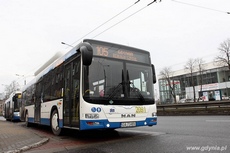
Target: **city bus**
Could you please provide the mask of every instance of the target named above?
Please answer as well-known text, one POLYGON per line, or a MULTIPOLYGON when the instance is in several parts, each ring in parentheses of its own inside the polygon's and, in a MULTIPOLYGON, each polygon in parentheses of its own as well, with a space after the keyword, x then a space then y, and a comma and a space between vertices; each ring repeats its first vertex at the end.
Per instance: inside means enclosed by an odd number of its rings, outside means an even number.
POLYGON ((16 92, 11 93, 8 99, 5 101, 4 106, 4 116, 7 121, 20 121, 20 115, 19 111, 20 113, 21 99, 21 93, 20 91, 16 91, 16 92))
POLYGON ((147 51, 135 48, 117 44, 90 39, 84 39, 81 43, 74 47, 67 53, 55 59, 55 58, 45 64, 35 72, 35 77, 23 90, 22 97, 24 109, 22 115, 28 127, 33 123, 51 126, 54 135, 60 135, 63 128, 68 128, 80 130, 105 129, 112 129, 143 126, 152 126, 157 124, 157 115, 156 104, 154 98, 154 83, 156 83, 155 66, 151 64, 150 53, 147 51))

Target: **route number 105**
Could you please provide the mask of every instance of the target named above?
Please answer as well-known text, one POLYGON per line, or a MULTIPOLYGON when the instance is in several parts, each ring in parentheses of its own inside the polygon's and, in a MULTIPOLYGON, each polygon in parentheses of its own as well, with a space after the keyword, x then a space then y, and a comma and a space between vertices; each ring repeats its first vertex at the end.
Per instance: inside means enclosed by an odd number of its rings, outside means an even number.
POLYGON ((97 46, 96 49, 97 47, 97 55, 102 56, 108 56, 108 48, 106 47, 97 46))

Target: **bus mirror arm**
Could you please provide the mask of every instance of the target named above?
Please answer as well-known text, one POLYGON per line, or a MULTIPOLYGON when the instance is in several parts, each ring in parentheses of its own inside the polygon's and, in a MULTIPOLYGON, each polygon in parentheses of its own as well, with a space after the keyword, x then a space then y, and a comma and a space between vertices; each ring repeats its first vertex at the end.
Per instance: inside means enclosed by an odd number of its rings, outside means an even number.
POLYGON ((84 65, 88 66, 91 65, 93 54, 93 50, 92 46, 88 43, 84 43, 86 42, 82 43, 80 47, 80 51, 82 55, 83 65, 84 65))
POLYGON ((17 101, 16 100, 16 96, 13 96, 12 99, 13 102, 17 101))
POLYGON ((156 82, 156 78, 155 67, 152 63, 151 65, 152 67, 152 71, 153 83, 154 85, 156 82))

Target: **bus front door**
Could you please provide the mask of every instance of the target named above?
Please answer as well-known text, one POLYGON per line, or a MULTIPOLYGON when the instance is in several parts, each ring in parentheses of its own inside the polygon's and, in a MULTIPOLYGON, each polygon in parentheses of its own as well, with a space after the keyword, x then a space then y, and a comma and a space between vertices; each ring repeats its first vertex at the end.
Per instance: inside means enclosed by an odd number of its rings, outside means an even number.
POLYGON ((64 115, 63 113, 64 119, 64 126, 79 128, 79 98, 80 80, 80 58, 78 58, 73 61, 65 65, 64 74, 65 81, 64 82, 65 86, 64 91, 64 115))
POLYGON ((35 121, 34 119, 35 123, 40 123, 40 114, 41 106, 41 102, 37 100, 36 99, 35 106, 35 121))
POLYGON ((41 104, 43 100, 43 94, 42 81, 40 82, 38 82, 36 86, 36 90, 40 92, 36 92, 36 94, 39 94, 35 96, 38 98, 35 99, 34 118, 34 122, 36 123, 40 123, 41 111, 41 104))

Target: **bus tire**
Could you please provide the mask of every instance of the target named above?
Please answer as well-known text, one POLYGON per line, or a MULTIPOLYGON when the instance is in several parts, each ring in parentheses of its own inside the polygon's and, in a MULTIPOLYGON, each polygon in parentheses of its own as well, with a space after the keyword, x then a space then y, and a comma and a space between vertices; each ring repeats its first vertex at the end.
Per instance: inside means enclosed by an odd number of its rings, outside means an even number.
POLYGON ((51 128, 53 133, 58 136, 59 135, 60 135, 62 130, 59 126, 59 118, 58 111, 56 109, 52 112, 51 119, 51 128))

